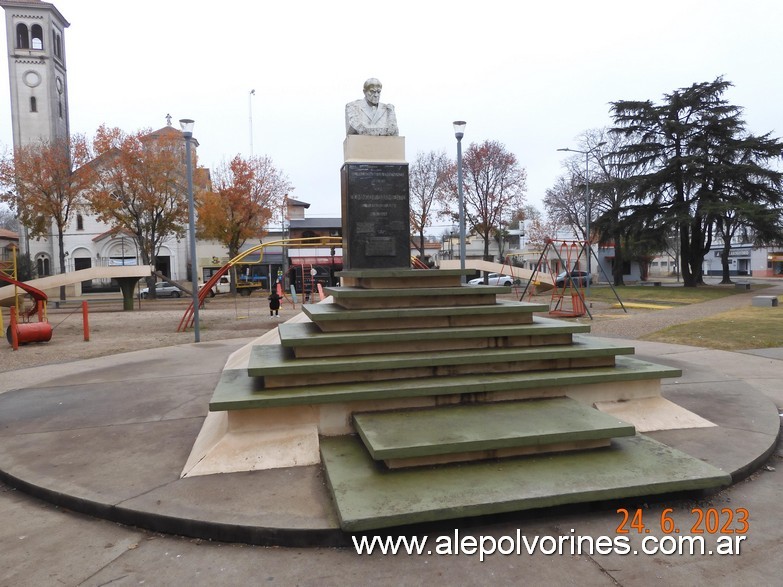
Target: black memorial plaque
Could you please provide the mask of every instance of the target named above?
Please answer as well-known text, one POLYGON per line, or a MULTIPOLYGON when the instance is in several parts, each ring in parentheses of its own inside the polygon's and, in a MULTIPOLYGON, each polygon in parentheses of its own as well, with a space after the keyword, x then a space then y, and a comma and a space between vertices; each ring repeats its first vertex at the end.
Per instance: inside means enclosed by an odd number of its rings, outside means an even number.
POLYGON ((346 163, 342 169, 343 269, 392 268, 410 268, 410 257, 409 177, 407 164, 380 164, 346 163))

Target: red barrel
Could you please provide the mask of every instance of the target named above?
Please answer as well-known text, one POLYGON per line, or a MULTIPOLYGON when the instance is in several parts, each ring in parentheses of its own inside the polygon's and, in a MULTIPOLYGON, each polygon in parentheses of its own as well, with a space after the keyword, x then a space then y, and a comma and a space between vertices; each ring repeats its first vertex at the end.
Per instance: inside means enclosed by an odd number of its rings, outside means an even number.
MULTIPOLYGON (((52 332, 52 325, 48 322, 34 322, 32 323, 20 323, 16 325, 18 342, 20 345, 33 342, 47 342, 51 340, 52 332)), ((6 334, 9 344, 13 344, 11 326, 8 326, 6 334)))

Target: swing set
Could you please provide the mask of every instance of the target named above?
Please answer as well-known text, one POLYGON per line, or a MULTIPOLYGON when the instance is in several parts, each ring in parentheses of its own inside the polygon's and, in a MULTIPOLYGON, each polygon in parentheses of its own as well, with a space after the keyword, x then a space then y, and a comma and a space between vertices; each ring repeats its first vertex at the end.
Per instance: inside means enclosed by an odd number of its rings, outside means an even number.
MULTIPOLYGON (((589 310, 584 291, 588 279, 592 278, 588 272, 584 270, 584 278, 574 273, 580 271, 583 255, 592 255, 601 273, 609 284, 623 311, 628 313, 614 287, 602 267, 589 242, 585 241, 546 239, 544 248, 519 300, 523 300, 537 274, 546 273, 553 276, 564 272, 564 277, 558 285, 558 279, 553 279, 554 287, 551 294, 549 314, 554 316, 565 317, 580 317, 587 314, 592 321, 593 317, 589 310), (558 261, 559 272, 554 270, 550 257, 549 252, 553 252, 558 261)), ((532 297, 533 293, 531 288, 528 298, 532 297)))
MULTIPOLYGON (((198 292, 199 307, 202 307, 206 298, 212 289, 231 268, 240 263, 249 256, 262 251, 266 247, 276 246, 306 248, 331 247, 342 247, 342 237, 327 237, 323 236, 292 239, 283 239, 259 244, 239 254, 215 272, 198 292)), ((185 312, 177 328, 177 332, 183 332, 193 325, 195 312, 192 301, 185 312)), ((291 300, 281 285, 282 275, 279 275, 276 286, 286 302, 296 305, 296 298, 291 300)), ((292 292, 292 296, 296 295, 292 292)))

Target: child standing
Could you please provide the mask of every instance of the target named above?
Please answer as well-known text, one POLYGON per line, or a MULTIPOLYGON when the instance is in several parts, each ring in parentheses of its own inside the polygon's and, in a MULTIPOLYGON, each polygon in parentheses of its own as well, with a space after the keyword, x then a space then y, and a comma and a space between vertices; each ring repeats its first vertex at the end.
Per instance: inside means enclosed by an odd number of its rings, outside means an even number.
POLYGON ((275 289, 268 297, 269 303, 270 317, 275 316, 275 317, 279 316, 279 310, 281 303, 281 297, 275 289))

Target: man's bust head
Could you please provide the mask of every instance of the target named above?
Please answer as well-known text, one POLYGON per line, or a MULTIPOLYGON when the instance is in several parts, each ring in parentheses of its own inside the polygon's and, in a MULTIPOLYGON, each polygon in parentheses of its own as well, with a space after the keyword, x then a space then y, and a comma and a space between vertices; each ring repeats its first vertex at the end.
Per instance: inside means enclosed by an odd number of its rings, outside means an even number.
POLYGON ((378 107, 380 101, 380 96, 382 88, 381 82, 375 78, 370 78, 364 82, 363 90, 366 102, 372 106, 378 107))
POLYGON ((380 96, 382 85, 377 78, 368 78, 363 85, 364 99, 351 102, 346 105, 346 135, 352 134, 378 136, 395 136, 399 135, 394 107, 390 104, 384 104, 380 102, 380 96))

